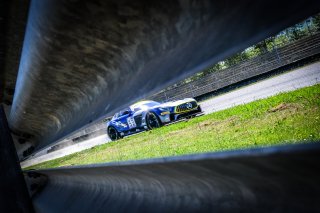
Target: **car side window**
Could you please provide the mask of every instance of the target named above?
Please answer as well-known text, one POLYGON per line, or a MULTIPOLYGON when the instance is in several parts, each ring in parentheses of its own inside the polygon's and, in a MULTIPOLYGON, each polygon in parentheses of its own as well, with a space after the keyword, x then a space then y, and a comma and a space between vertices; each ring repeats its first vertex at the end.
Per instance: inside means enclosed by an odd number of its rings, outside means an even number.
POLYGON ((125 109, 123 110, 118 113, 118 117, 119 117, 130 114, 131 110, 129 109, 125 109))
POLYGON ((125 110, 122 114, 122 115, 126 115, 130 114, 130 111, 129 110, 125 110))

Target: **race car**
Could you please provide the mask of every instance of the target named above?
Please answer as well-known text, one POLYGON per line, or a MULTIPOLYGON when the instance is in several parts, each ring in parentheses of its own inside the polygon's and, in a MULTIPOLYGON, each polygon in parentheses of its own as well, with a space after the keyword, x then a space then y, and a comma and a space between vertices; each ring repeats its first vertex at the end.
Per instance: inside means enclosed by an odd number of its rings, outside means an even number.
POLYGON ((201 108, 195 99, 191 98, 187 98, 185 99, 176 101, 172 101, 161 104, 157 102, 149 100, 141 101, 130 106, 126 108, 115 114, 109 122, 107 122, 107 132, 111 140, 116 140, 125 136, 140 132, 142 131, 149 130, 163 126, 163 125, 171 122, 176 121, 182 118, 191 117, 201 113, 201 108))

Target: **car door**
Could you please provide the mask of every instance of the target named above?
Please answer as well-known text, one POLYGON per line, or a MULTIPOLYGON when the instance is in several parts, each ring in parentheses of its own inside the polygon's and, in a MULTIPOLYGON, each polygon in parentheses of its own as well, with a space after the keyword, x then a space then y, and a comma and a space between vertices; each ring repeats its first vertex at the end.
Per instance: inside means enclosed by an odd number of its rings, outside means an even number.
POLYGON ((130 110, 125 110, 123 111, 122 111, 118 119, 119 119, 119 121, 127 125, 128 125, 128 129, 132 129, 136 127, 136 125, 135 121, 133 117, 133 112, 130 110))

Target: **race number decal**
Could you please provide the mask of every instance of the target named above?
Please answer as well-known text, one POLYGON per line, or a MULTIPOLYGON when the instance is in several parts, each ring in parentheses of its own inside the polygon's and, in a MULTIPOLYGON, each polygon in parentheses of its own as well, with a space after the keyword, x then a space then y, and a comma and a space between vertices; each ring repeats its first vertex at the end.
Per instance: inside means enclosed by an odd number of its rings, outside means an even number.
POLYGON ((137 127, 136 126, 135 119, 134 121, 133 117, 129 117, 128 119, 127 117, 127 122, 129 126, 130 129, 133 128, 137 127))

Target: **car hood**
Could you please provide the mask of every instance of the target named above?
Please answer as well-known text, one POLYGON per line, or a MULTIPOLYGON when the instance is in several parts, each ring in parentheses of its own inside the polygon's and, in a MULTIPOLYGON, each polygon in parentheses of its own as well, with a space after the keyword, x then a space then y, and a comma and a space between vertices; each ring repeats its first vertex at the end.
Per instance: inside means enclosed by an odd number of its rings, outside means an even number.
POLYGON ((167 102, 160 105, 160 107, 172 107, 177 106, 181 104, 193 101, 197 101, 195 99, 191 98, 186 98, 182 100, 180 100, 167 102))

